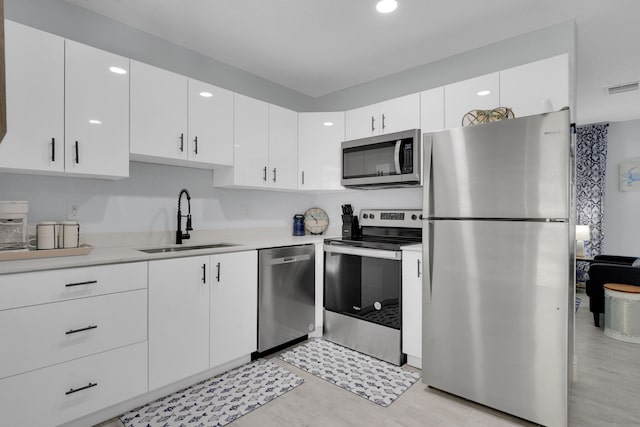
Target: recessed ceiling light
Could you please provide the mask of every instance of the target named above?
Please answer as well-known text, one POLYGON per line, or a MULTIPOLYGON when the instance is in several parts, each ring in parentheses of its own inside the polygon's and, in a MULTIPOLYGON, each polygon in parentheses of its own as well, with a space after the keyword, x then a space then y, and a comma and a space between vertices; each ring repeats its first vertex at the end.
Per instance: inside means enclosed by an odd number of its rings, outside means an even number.
POLYGON ((477 92, 477 95, 480 96, 485 96, 490 94, 491 92, 488 90, 484 90, 477 92))
POLYGON ((89 122, 91 124, 101 124, 103 123, 99 120, 94 119, 90 119, 89 122))
POLYGON ((125 74, 128 72, 124 69, 119 67, 112 66, 109 68, 109 72, 110 71, 117 74, 125 74))
POLYGON ((377 3, 376 8, 378 12, 383 13, 389 13, 393 11, 397 8, 397 1, 395 0, 382 0, 377 3))
POLYGON ((204 91, 199 93, 200 96, 203 97, 207 98, 212 97, 212 93, 204 91))
POLYGON ((334 125, 334 123, 329 121, 325 122, 324 121, 323 125, 329 127, 334 125))

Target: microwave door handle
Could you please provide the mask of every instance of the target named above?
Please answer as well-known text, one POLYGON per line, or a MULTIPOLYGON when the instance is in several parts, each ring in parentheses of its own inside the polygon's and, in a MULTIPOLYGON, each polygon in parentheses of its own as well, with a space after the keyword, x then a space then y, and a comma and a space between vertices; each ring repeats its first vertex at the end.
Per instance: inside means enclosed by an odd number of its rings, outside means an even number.
POLYGON ((396 174, 399 175, 401 174, 400 159, 400 152, 402 144, 402 140, 397 140, 396 142, 394 154, 394 158, 395 170, 396 174))

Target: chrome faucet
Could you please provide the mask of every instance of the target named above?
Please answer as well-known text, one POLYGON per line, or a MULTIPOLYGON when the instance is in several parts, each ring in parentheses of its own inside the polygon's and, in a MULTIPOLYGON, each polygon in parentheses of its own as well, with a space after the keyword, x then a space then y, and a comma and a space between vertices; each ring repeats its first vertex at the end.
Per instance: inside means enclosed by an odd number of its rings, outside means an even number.
POLYGON ((191 221, 190 204, 191 197, 187 189, 183 188, 179 194, 178 202, 177 221, 176 244, 182 244, 183 239, 190 239, 189 231, 193 230, 191 221), (182 215, 181 208, 181 200, 184 193, 187 199, 188 205, 188 215, 182 215), (187 218, 186 222, 185 233, 182 233, 181 228, 181 223, 183 216, 187 218))

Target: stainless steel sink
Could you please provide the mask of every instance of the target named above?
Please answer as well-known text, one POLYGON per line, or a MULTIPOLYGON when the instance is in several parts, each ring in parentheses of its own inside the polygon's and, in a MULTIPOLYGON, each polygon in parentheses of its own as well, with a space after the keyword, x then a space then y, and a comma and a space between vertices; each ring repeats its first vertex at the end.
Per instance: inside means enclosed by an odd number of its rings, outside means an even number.
POLYGON ((209 244, 190 246, 179 246, 165 247, 145 249, 138 249, 139 251, 151 254, 158 253, 179 252, 192 250, 207 249, 211 249, 229 247, 237 246, 236 244, 226 243, 217 243, 213 244, 209 244))

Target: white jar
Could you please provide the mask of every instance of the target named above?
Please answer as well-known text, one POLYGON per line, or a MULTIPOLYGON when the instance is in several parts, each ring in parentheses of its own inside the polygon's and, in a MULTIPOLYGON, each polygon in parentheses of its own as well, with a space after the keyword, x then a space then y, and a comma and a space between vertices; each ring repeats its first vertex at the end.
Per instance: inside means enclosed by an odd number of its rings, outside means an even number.
POLYGON ((62 228, 61 233, 61 238, 60 247, 65 248, 75 248, 79 247, 79 225, 77 221, 63 221, 61 225, 62 228))
POLYGON ((40 221, 36 226, 37 248, 39 250, 56 249, 58 246, 58 224, 54 221, 40 221))

